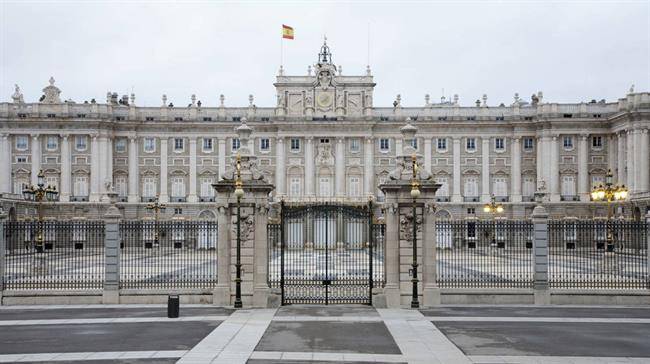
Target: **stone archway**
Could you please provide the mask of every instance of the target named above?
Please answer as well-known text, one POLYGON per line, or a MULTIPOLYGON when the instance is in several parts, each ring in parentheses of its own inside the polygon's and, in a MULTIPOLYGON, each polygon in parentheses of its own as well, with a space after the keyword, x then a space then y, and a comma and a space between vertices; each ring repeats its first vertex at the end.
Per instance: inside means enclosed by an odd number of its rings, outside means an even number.
POLYGON ((211 221, 216 220, 216 216, 213 211, 207 210, 202 210, 198 215, 198 219, 201 220, 209 220, 211 221))

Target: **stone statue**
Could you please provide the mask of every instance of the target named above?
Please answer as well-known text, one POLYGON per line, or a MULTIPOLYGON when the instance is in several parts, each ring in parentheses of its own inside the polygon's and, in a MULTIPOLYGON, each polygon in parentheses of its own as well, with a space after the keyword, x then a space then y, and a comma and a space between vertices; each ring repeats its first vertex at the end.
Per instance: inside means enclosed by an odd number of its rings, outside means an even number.
POLYGON ((313 100, 311 95, 309 94, 307 94, 305 100, 305 106, 308 107, 313 107, 313 100))
POLYGON ((12 97, 14 103, 20 104, 24 103, 24 100, 23 95, 20 91, 20 87, 16 84, 15 85, 15 91, 12 97))
POLYGON ((318 81, 317 86, 321 87, 324 90, 326 90, 331 86, 332 82, 332 76, 329 70, 323 70, 318 73, 318 81))
POLYGON ((631 94, 634 93, 634 89, 635 85, 633 84, 632 84, 629 90, 630 95, 631 94))
POLYGON ((54 77, 50 77, 49 81, 49 85, 42 90, 44 94, 43 100, 40 102, 50 104, 57 104, 61 103, 60 97, 59 97, 61 92, 59 88, 54 85, 55 81, 54 77))
POLYGON ((331 146, 328 144, 319 144, 317 147, 316 163, 319 165, 325 165, 330 166, 334 164, 334 157, 331 150, 331 146))
POLYGON ((283 94, 281 93, 279 93, 277 99, 277 107, 285 107, 285 99, 283 94))
POLYGON ((340 92, 337 96, 337 103, 336 101, 337 107, 344 107, 344 95, 341 93, 340 92))
POLYGON ((396 164, 396 168, 392 171, 390 172, 388 176, 390 180, 400 180, 403 172, 405 168, 404 161, 403 159, 397 159, 396 164))
POLYGON ((537 106, 539 102, 539 98, 536 96, 538 95, 532 94, 531 98, 531 102, 532 106, 537 106))
POLYGON ((372 95, 368 94, 366 94, 365 99, 366 97, 366 102, 365 106, 368 107, 372 107, 372 95))

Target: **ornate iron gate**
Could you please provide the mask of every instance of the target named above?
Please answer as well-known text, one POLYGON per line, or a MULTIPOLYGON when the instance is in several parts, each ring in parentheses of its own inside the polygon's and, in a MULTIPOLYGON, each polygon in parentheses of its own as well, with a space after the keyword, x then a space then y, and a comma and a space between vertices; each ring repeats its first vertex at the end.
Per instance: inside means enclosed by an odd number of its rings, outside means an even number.
POLYGON ((279 287, 282 292, 282 304, 300 303, 331 304, 354 303, 371 304, 373 287, 384 285, 384 272, 383 225, 373 223, 372 205, 356 206, 341 204, 308 204, 292 206, 281 204, 281 219, 279 224, 269 225, 269 283, 271 287, 279 287))

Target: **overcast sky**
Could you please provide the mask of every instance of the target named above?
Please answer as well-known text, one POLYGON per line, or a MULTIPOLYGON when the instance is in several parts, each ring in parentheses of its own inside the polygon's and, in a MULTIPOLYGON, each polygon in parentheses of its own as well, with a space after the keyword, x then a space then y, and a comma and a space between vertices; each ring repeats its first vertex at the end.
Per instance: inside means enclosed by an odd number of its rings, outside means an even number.
POLYGON ((219 94, 225 94, 227 107, 248 105, 248 95, 253 93, 257 106, 275 106, 275 91, 273 85, 280 61, 281 25, 286 24, 295 28, 295 40, 284 40, 284 66, 287 74, 306 74, 308 64, 314 64, 325 33, 332 50, 334 62, 341 65, 345 75, 364 74, 368 59, 376 82, 374 106, 390 106, 396 94, 401 94, 404 106, 422 106, 427 93, 439 101, 443 88, 446 96, 459 94, 461 105, 469 105, 486 93, 489 105, 510 104, 516 91, 527 101, 533 92, 543 91, 546 102, 575 102, 605 99, 612 102, 626 94, 632 83, 637 91, 650 91, 650 1, 553 3, 547 2, 368 2, 354 3, 260 2, 236 3, 212 2, 103 2, 99 1, 33 2, 11 2, 0 0, 0 101, 9 101, 15 82, 22 88, 27 103, 37 101, 50 76, 54 76, 64 99, 105 101, 106 92, 130 93, 133 87, 137 105, 160 106, 163 92, 177 106, 187 106, 193 93, 207 106, 217 106, 219 94))

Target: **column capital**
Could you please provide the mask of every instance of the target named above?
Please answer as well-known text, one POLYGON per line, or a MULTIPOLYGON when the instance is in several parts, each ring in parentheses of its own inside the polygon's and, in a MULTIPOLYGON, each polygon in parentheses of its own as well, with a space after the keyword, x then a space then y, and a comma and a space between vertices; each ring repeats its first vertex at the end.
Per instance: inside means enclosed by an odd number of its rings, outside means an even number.
POLYGON ((650 131, 646 128, 642 129, 641 128, 641 133, 644 134, 648 134, 649 132, 650 131))
POLYGON ((369 137, 365 137, 365 142, 369 144, 374 143, 375 138, 372 136, 367 136, 369 137))
POLYGON ((462 137, 453 137, 452 140, 454 144, 460 144, 461 138, 462 137))
POLYGON ((70 134, 68 133, 60 133, 59 135, 63 140, 67 141, 68 137, 69 139, 70 134))
POLYGON ((511 139, 514 143, 520 143, 520 142, 522 138, 521 136, 512 136, 511 139))
POLYGON ((0 134, 2 138, 6 140, 7 139, 9 138, 10 134, 6 133, 1 133, 3 134, 0 134))
POLYGON ((285 137, 283 137, 277 136, 276 139, 276 143, 281 144, 283 144, 285 140, 285 137))
POLYGON ((37 140, 39 138, 40 134, 32 133, 34 134, 30 134, 30 135, 32 138, 33 139, 37 140))
POLYGON ((307 141, 306 142, 311 144, 313 140, 314 137, 312 136, 306 136, 303 138, 307 141))
POLYGON ((138 139, 139 138, 135 135, 129 135, 128 138, 131 144, 135 143, 138 139))
POLYGON ((188 137, 189 139, 190 144, 196 144, 197 142, 197 137, 195 136, 191 136, 193 137, 188 137))
POLYGON ((226 140, 226 138, 224 137, 217 137, 217 140, 219 144, 225 144, 226 140))
POLYGON ((586 141, 588 139, 589 135, 588 133, 582 133, 579 135, 581 140, 584 141, 586 141))
POLYGON ((336 140, 338 144, 343 144, 343 143, 345 139, 345 137, 339 137, 341 136, 337 137, 336 136, 336 140))
POLYGON ((96 142, 96 138, 97 139, 99 135, 97 133, 94 133, 90 134, 90 135, 94 142, 95 140, 96 142))

